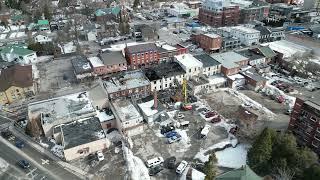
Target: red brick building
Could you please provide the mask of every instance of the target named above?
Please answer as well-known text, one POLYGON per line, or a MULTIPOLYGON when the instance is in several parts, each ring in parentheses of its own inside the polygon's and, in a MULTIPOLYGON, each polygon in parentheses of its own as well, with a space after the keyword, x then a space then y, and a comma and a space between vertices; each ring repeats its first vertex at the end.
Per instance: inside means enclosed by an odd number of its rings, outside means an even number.
POLYGON ((195 35, 194 38, 193 38, 196 43, 200 45, 198 46, 208 52, 218 52, 220 49, 222 45, 222 40, 221 36, 218 35, 213 33, 206 33, 208 34, 203 34, 195 35))
MULTIPOLYGON (((304 100, 301 98, 296 98, 295 104, 292 111, 288 129, 291 130, 296 137, 297 141, 300 145, 304 145, 310 147, 313 151, 319 155, 320 155, 320 103, 319 105, 320 99, 317 97, 313 98, 315 99, 309 100, 304 100)), ((317 96, 316 93, 315 96, 317 96)))
POLYGON ((239 6, 229 6, 227 7, 223 7, 221 11, 217 11, 209 10, 203 7, 202 6, 199 10, 199 20, 200 22, 214 27, 233 26, 237 25, 239 21, 240 15, 240 11, 239 6))
POLYGON ((129 46, 125 48, 125 55, 128 65, 131 69, 135 69, 147 66, 154 64, 156 64, 159 62, 158 47, 153 43, 146 43, 144 44, 140 44, 132 46, 129 46))

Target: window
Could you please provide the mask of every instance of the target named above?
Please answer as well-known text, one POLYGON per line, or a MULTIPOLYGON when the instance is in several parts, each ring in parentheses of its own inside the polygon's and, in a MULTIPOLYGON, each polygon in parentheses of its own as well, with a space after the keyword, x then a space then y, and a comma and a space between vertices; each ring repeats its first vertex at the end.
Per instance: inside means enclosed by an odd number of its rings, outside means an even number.
POLYGON ((16 92, 19 92, 19 89, 16 89, 16 92))
POLYGON ((191 73, 191 69, 189 69, 189 73, 191 73))
POLYGON ((311 120, 315 122, 318 120, 314 117, 312 116, 311 115, 310 120, 311 120))

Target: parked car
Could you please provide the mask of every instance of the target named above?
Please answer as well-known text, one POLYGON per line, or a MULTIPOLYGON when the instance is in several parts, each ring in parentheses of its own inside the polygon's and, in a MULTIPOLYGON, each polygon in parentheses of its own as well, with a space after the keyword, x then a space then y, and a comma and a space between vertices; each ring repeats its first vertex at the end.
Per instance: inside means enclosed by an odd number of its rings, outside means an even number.
POLYGON ((155 166, 162 165, 164 161, 165 160, 161 157, 158 157, 151 159, 146 162, 147 167, 150 168, 155 166))
POLYGON ((212 126, 209 125, 205 125, 201 131, 200 136, 201 134, 201 138, 205 138, 209 132, 210 131, 210 127, 212 126))
POLYGON ((176 171, 177 174, 181 175, 186 168, 188 164, 189 163, 183 160, 182 162, 181 160, 181 162, 177 168, 176 171))
POLYGON ((234 126, 236 127, 232 127, 229 131, 229 133, 233 134, 234 136, 236 134, 239 129, 238 126, 234 126))
POLYGON ((21 149, 21 148, 25 147, 25 143, 21 140, 17 139, 19 140, 16 140, 15 145, 17 147, 21 149))
POLYGON ((205 115, 205 118, 209 118, 214 116, 218 114, 217 113, 212 111, 211 112, 207 112, 205 115))
POLYGON ((171 131, 166 133, 165 134, 166 138, 170 138, 178 134, 177 133, 176 131, 171 131))
POLYGON ((167 165, 168 169, 174 169, 175 167, 176 157, 172 156, 173 157, 168 158, 168 163, 167 161, 168 164, 167 165))
POLYGON ((157 174, 163 170, 163 167, 160 165, 156 166, 155 166, 149 169, 149 175, 152 176, 156 175, 157 174))
POLYGON ((162 126, 160 132, 161 130, 161 134, 164 134, 171 131, 175 129, 174 126, 168 125, 166 126, 162 126))
POLYGON ((9 138, 13 137, 12 133, 9 131, 2 131, 1 134, 2 137, 6 139, 11 139, 9 138))
POLYGON ((103 161, 104 160, 104 156, 102 152, 101 151, 97 151, 96 153, 98 160, 99 161, 103 161))
POLYGON ((20 160, 19 162, 18 160, 18 164, 21 168, 26 169, 30 167, 30 163, 28 161, 24 160, 20 160))
POLYGON ((178 119, 183 119, 185 116, 183 114, 179 113, 177 116, 178 119))
POLYGON ((171 144, 175 142, 177 142, 181 140, 181 135, 177 134, 176 135, 169 138, 168 139, 168 143, 171 144))
POLYGON ((210 121, 213 123, 216 123, 221 122, 221 117, 219 116, 214 118, 210 121))
POLYGON ((181 127, 183 127, 184 128, 189 126, 189 121, 184 121, 180 123, 181 127))

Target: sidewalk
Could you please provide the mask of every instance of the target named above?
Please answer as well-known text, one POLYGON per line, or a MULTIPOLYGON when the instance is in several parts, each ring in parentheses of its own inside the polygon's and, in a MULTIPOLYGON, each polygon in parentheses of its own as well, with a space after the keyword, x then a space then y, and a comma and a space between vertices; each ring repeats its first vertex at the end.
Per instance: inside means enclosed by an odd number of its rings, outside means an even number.
POLYGON ((94 176, 70 164, 63 161, 54 155, 46 149, 41 146, 33 140, 20 132, 13 127, 11 125, 9 128, 12 133, 16 136, 22 139, 22 140, 26 142, 37 151, 46 155, 62 167, 68 171, 82 179, 90 179, 94 176))

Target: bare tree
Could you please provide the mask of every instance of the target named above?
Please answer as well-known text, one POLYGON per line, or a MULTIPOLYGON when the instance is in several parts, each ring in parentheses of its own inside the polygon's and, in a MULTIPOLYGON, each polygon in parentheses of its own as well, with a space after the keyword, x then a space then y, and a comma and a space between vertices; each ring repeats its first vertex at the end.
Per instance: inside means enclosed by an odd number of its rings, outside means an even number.
POLYGON ((275 171, 275 175, 274 173, 275 180, 292 180, 295 174, 296 173, 292 170, 288 168, 276 168, 275 171))

